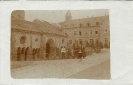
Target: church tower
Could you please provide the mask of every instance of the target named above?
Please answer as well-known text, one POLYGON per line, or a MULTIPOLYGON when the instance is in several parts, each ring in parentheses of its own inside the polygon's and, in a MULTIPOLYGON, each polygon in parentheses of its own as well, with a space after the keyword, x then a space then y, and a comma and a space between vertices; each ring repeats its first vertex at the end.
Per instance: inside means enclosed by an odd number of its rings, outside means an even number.
POLYGON ((67 21, 72 19, 71 12, 68 10, 65 17, 65 21, 67 21))

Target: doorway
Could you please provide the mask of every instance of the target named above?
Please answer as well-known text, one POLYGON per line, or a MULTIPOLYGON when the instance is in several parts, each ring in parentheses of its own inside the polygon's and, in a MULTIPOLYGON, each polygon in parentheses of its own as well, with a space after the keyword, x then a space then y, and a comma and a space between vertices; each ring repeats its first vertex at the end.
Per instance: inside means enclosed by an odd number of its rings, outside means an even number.
POLYGON ((55 55, 56 54, 55 45, 54 41, 52 39, 48 39, 47 43, 46 44, 46 59, 52 59, 55 55))
POLYGON ((46 58, 49 59, 50 49, 50 44, 48 43, 46 43, 46 58))

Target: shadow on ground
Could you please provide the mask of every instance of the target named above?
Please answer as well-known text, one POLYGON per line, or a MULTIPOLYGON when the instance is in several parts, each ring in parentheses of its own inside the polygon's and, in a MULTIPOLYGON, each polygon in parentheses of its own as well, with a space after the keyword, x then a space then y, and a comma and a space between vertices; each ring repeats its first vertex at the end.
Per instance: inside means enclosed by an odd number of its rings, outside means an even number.
POLYGON ((89 68, 82 71, 74 74, 66 78, 80 79, 110 79, 111 78, 110 73, 110 60, 108 60, 99 64, 89 68))

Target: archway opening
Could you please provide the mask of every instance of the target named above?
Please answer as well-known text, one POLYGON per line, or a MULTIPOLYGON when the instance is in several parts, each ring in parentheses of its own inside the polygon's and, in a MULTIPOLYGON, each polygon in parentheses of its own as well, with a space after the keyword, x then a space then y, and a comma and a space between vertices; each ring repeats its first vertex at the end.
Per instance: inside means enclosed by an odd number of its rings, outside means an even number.
POLYGON ((46 43, 46 58, 48 59, 49 58, 50 50, 50 44, 48 43, 46 43))
POLYGON ((55 48, 55 44, 53 40, 51 39, 49 39, 46 44, 46 58, 49 59, 53 58, 54 57, 56 52, 55 48))

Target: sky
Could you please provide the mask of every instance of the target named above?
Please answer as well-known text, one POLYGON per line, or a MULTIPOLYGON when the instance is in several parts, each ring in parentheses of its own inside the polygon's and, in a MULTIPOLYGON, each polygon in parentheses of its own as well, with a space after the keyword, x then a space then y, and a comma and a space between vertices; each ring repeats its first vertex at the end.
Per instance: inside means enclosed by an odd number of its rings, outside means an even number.
MULTIPOLYGON (((65 17, 66 13, 68 10, 29 10, 25 10, 25 19, 29 21, 34 21, 32 20, 37 19, 47 21, 51 23, 57 23, 65 21, 65 17)), ((95 9, 93 10, 69 10, 71 13, 72 17, 72 19, 79 19, 84 18, 91 17, 94 16, 92 17, 99 16, 104 16, 106 15, 104 14, 109 15, 109 10, 107 9, 95 9)))

